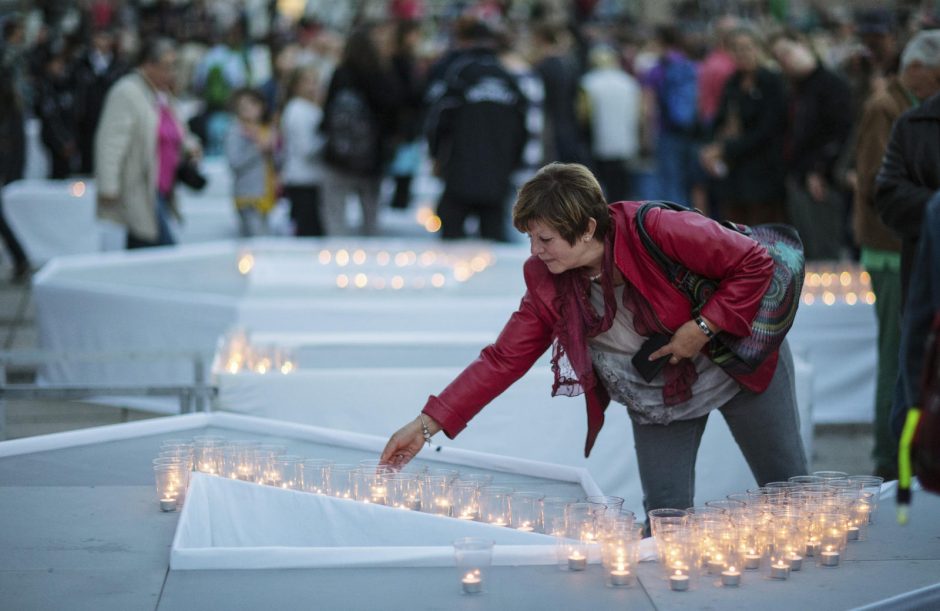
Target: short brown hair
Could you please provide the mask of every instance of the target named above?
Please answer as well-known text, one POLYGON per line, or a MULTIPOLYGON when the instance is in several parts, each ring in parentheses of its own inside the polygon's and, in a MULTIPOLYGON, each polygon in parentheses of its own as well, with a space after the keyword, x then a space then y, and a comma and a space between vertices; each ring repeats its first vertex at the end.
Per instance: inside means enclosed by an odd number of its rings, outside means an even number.
POLYGON ((528 181, 519 190, 513 210, 513 225, 520 232, 527 233, 529 225, 534 221, 544 222, 556 230, 572 246, 588 229, 589 220, 593 218, 596 222, 595 237, 601 240, 605 238, 611 223, 607 203, 597 179, 585 166, 578 164, 551 163, 542 168, 528 181))

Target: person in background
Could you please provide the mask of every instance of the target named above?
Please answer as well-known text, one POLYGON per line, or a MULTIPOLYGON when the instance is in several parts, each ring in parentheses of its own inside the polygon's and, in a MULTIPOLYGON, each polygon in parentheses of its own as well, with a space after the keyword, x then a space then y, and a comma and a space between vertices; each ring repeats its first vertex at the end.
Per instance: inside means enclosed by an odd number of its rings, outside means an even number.
POLYGON ((790 221, 800 233, 807 260, 838 260, 843 254, 844 197, 834 185, 836 164, 848 140, 852 122, 850 89, 847 84, 835 73, 823 66, 807 42, 800 35, 787 32, 775 35, 771 40, 772 53, 790 82, 791 90, 788 102, 789 128, 784 140, 784 155, 788 173, 788 214, 790 221))
POLYGON ((720 218, 749 225, 786 222, 785 168, 782 153, 786 122, 786 98, 784 82, 778 74, 762 66, 763 45, 757 33, 748 29, 739 29, 729 35, 730 46, 735 58, 736 71, 726 84, 713 124, 714 140, 700 149, 699 155, 703 167, 715 180, 714 191, 721 206, 720 218))
POLYGON ((233 196, 239 219, 240 236, 245 237, 269 235, 268 215, 277 202, 277 183, 274 165, 274 157, 278 142, 277 131, 271 126, 263 96, 258 90, 243 87, 233 93, 231 102, 235 118, 230 127, 225 139, 224 152, 233 175, 233 196))
POLYGON ((878 324, 878 371, 875 402, 875 445, 873 451, 875 473, 888 480, 897 479, 897 445, 890 431, 890 417, 893 394, 898 375, 901 308, 900 253, 901 241, 879 218, 875 205, 875 181, 895 121, 906 111, 940 90, 940 31, 918 33, 906 46, 902 54, 899 74, 888 78, 885 88, 877 91, 865 102, 858 128, 855 154, 857 182, 854 198, 853 228, 855 239, 861 250, 861 262, 870 275, 878 324))
POLYGON ((446 240, 466 238, 465 220, 472 215, 478 219, 480 238, 506 242, 506 209, 513 173, 519 166, 527 139, 525 97, 518 88, 516 78, 507 71, 497 55, 497 38, 490 25, 481 20, 463 22, 468 31, 463 36, 476 40, 478 44, 463 51, 450 65, 447 71, 445 92, 430 109, 428 119, 429 152, 445 186, 436 210, 441 222, 441 237, 446 240))
POLYGON ((688 207, 692 204, 691 189, 698 164, 695 139, 698 128, 698 78, 696 66, 686 53, 683 34, 673 25, 662 25, 656 28, 656 40, 660 50, 660 58, 655 67, 646 75, 644 84, 654 93, 658 118, 658 128, 656 144, 656 159, 659 194, 662 198, 688 207))
POLYGON ((697 213, 651 209, 644 223, 651 236, 675 260, 699 275, 720 280, 717 289, 697 317, 685 296, 664 276, 643 245, 635 223, 641 202, 619 202, 608 205, 595 178, 583 165, 554 163, 544 167, 520 190, 513 212, 513 225, 530 238, 532 256, 524 263, 525 295, 496 340, 437 396, 431 396, 419 415, 392 435, 380 456, 383 463, 400 466, 414 458, 432 435, 442 430, 453 439, 487 404, 525 374, 545 351, 552 347, 553 395, 585 395, 588 419, 585 455, 590 453, 611 399, 625 406, 633 422, 634 443, 646 509, 693 507, 696 455, 710 412, 720 410, 760 485, 807 472, 807 463, 800 434, 791 356, 786 341, 752 372, 732 376, 708 358, 706 346, 714 332, 746 335, 774 271, 774 263, 760 244, 697 213), (650 360, 666 357, 664 369, 650 377, 642 375, 631 360, 648 338, 662 332, 666 345, 650 353, 650 360))
POLYGON ((97 215, 127 228, 127 249, 174 244, 175 240, 170 229, 171 217, 181 218, 175 206, 174 192, 177 168, 185 150, 198 159, 201 153, 199 144, 178 119, 174 106, 173 89, 175 85, 176 43, 162 37, 145 42, 142 48, 137 69, 118 80, 107 94, 95 138, 95 177, 97 193, 97 215))
POLYGON ((65 50, 57 44, 52 44, 45 50, 42 61, 42 72, 36 83, 35 112, 41 123, 41 139, 49 154, 50 164, 50 179, 63 179, 69 177, 78 169, 78 146, 76 124, 75 90, 69 74, 65 50))
POLYGON ((588 164, 590 157, 580 137, 575 107, 582 68, 572 50, 571 37, 562 26, 552 23, 544 23, 535 27, 533 33, 538 61, 534 64, 543 81, 545 93, 544 109, 545 125, 545 160, 588 164))
POLYGON ((324 141, 318 132, 323 113, 318 103, 319 81, 315 69, 308 67, 295 69, 288 81, 288 100, 280 117, 281 157, 280 179, 290 204, 290 213, 297 237, 322 236, 325 232, 321 216, 321 185, 323 173, 321 155, 324 141))
POLYGON ((400 209, 407 208, 410 203, 412 181, 419 168, 422 148, 419 139, 421 131, 421 107, 424 90, 423 76, 418 61, 417 51, 422 35, 420 22, 409 20, 396 23, 394 35, 395 46, 391 61, 391 65, 402 89, 402 103, 400 107, 394 139, 396 143, 395 153, 389 169, 395 184, 389 207, 400 209))
POLYGON ((620 68, 617 53, 608 45, 598 45, 592 49, 589 55, 590 70, 581 78, 580 114, 583 122, 589 126, 591 155, 593 170, 604 191, 608 201, 620 201, 630 196, 628 161, 638 155, 642 92, 636 80, 620 68))
POLYGON ((14 267, 11 280, 16 283, 23 282, 29 278, 30 268, 28 259, 19 241, 7 222, 3 210, 2 193, 4 185, 22 178, 25 164, 25 136, 24 115, 21 100, 15 89, 13 78, 0 79, 0 237, 12 257, 14 267))
POLYGON ((365 23, 356 27, 348 36, 341 61, 332 74, 324 104, 324 118, 321 124, 321 132, 326 139, 324 153, 324 218, 328 235, 345 235, 350 232, 346 219, 346 201, 348 193, 357 195, 362 212, 359 234, 370 236, 377 233, 380 188, 384 169, 391 157, 393 136, 403 95, 402 88, 391 67, 392 43, 390 24, 365 23))
POLYGON ((88 175, 94 172, 94 138, 106 95, 111 86, 127 71, 126 65, 116 56, 114 35, 109 30, 99 30, 92 33, 89 48, 78 60, 74 68, 73 76, 75 80, 75 110, 79 160, 79 173, 88 175))

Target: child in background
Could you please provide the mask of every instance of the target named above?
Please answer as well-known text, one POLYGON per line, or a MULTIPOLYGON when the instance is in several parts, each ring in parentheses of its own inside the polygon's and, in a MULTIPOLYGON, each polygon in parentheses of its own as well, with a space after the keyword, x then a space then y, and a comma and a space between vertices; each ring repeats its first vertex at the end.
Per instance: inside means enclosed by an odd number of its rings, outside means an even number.
POLYGON ((233 173, 233 194, 240 221, 240 232, 243 237, 269 235, 268 215, 277 202, 276 172, 274 166, 274 156, 277 145, 277 134, 268 121, 264 99, 260 93, 253 89, 240 89, 234 93, 232 99, 236 119, 226 135, 225 154, 233 173))

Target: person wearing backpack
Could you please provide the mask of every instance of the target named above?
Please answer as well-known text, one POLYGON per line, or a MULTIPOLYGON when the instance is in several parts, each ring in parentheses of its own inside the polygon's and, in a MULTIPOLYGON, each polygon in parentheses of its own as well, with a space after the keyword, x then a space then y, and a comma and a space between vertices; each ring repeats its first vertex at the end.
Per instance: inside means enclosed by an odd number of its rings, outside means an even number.
POLYGON ((648 74, 645 81, 655 97, 658 114, 658 131, 656 145, 656 157, 659 197, 690 207, 693 175, 698 166, 695 138, 698 127, 698 79, 696 66, 683 49, 684 41, 678 29, 671 25, 661 25, 656 30, 656 39, 661 51, 660 61, 648 74))
POLYGON ((384 166, 391 157, 391 144, 402 99, 402 88, 391 67, 391 32, 388 25, 364 24, 353 29, 346 42, 342 59, 333 74, 327 92, 321 131, 325 139, 324 151, 323 210, 327 235, 345 235, 351 232, 346 223, 346 199, 348 194, 356 194, 362 210, 362 219, 358 234, 376 235, 379 195, 384 166))
POLYGON ((438 203, 438 215, 441 221, 441 235, 444 240, 466 238, 465 221, 470 216, 478 217, 480 238, 506 242, 506 203, 510 192, 512 172, 520 165, 528 136, 526 128, 526 99, 517 84, 516 78, 507 71, 497 54, 495 32, 482 20, 464 22, 464 38, 475 42, 449 65, 444 79, 445 91, 429 111, 427 126, 430 155, 444 183, 444 191, 438 203))

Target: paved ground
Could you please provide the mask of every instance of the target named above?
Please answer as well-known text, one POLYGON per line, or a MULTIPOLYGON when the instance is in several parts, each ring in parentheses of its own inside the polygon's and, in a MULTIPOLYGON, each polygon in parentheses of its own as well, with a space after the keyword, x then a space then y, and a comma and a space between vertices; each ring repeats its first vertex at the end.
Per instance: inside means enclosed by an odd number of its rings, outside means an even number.
MULTIPOLYGON (((57 401, 15 401, 7 403, 6 438, 16 438, 147 418, 156 416, 140 411, 85 403, 57 401)), ((814 454, 811 458, 812 470, 838 470, 853 473, 868 473, 874 468, 870 456, 872 445, 871 427, 867 425, 816 426, 814 454)), ((11 284, 8 279, 11 272, 9 264, 0 264, 0 341, 5 352, 38 349, 38 335, 35 320, 35 309, 28 284, 11 284)), ((9 367, 7 373, 9 383, 32 383, 35 378, 35 369, 28 367, 9 367)))

